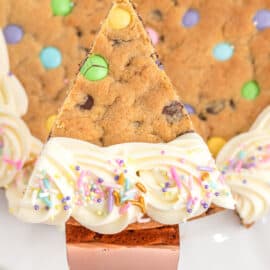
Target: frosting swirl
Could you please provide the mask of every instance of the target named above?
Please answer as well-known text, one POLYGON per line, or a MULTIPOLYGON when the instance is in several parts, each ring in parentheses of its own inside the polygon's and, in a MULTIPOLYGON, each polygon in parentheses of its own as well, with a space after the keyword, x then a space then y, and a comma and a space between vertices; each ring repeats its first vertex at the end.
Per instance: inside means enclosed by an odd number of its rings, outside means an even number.
POLYGON ((220 152, 217 157, 217 165, 222 172, 221 178, 226 181, 231 188, 234 197, 236 201, 236 208, 244 224, 252 224, 270 211, 270 181, 269 177, 270 169, 270 107, 267 107, 257 119, 249 132, 240 135, 235 137, 228 142, 220 152))
POLYGON ((7 113, 8 109, 3 105, 0 110, 0 188, 10 183, 13 179, 18 171, 22 168, 24 163, 29 156, 30 151, 31 139, 32 137, 27 127, 23 121, 13 114, 8 112, 7 113))
POLYGON ((94 231, 105 234, 110 234, 119 232, 135 221, 143 222, 145 214, 158 222, 165 224, 176 224, 201 214, 206 211, 212 203, 228 208, 234 208, 234 203, 228 187, 221 181, 217 180, 219 175, 209 151, 201 138, 194 133, 184 135, 169 143, 152 144, 148 143, 126 143, 103 148, 83 141, 67 138, 51 138, 45 147, 31 177, 21 203, 20 218, 26 221, 60 224, 66 221, 71 214, 76 219, 84 226, 94 231))
POLYGON ((18 171, 14 179, 6 188, 6 196, 8 201, 10 212, 12 212, 15 216, 19 216, 20 202, 24 195, 27 186, 37 158, 38 154, 40 154, 42 147, 42 143, 37 139, 33 137, 32 136, 30 154, 28 159, 25 163, 23 167, 20 171, 18 171))
POLYGON ((7 111, 11 112, 18 116, 22 116, 26 113, 28 105, 28 101, 25 90, 22 85, 14 75, 10 72, 8 52, 3 33, 0 28, 0 57, 1 61, 0 70, 0 106, 5 105, 7 111))

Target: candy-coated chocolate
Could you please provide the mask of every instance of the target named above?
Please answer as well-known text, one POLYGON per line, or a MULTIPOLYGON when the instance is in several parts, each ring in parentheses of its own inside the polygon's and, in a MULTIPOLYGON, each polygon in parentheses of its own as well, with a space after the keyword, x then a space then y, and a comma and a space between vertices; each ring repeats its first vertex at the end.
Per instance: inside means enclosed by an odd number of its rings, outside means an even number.
POLYGON ((127 27, 130 23, 131 21, 131 17, 130 13, 126 10, 122 8, 118 7, 116 7, 111 11, 109 19, 109 25, 112 29, 117 30, 123 29, 127 27))
POLYGON ((243 98, 247 99, 248 100, 252 100, 256 98, 260 93, 260 88, 257 82, 255 81, 249 81, 244 84, 244 85, 241 92, 243 98))
POLYGON ((221 61, 226 61, 230 59, 233 55, 234 51, 234 47, 230 44, 225 42, 223 42, 216 45, 213 50, 213 55, 216 60, 221 61))
POLYGON ((52 0, 51 2, 51 6, 53 14, 53 15, 60 16, 65 16, 71 13, 72 10, 74 5, 72 1, 70 0, 52 0))
POLYGON ((60 66, 62 61, 62 56, 61 52, 57 48, 50 46, 49 47, 43 48, 40 54, 40 59, 42 64, 44 68, 49 69, 51 69, 56 68, 60 66))
POLYGON ((91 81, 96 81, 100 80, 104 78, 108 75, 109 69, 107 61, 102 57, 103 56, 93 54, 91 55, 90 55, 82 67, 80 71, 81 74, 87 79, 91 81))
POLYGON ((225 144, 226 142, 226 140, 224 138, 220 137, 211 137, 208 141, 207 143, 210 151, 215 158, 219 152, 225 144))

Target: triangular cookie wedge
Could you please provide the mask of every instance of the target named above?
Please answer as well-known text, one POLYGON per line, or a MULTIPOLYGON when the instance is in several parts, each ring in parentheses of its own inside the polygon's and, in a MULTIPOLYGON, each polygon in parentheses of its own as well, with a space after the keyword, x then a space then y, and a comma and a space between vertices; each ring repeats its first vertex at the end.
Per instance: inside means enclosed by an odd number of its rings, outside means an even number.
MULTIPOLYGON (((98 257, 87 260, 93 269, 105 269, 112 263, 116 255, 134 265, 145 262, 141 256, 140 247, 149 248, 149 264, 176 267, 179 241, 178 223, 203 214, 214 204, 222 207, 233 208, 234 204, 229 190, 225 184, 218 180, 218 173, 213 160, 203 140, 193 131, 192 124, 183 105, 179 99, 156 54, 140 18, 129 0, 119 0, 114 3, 98 34, 89 54, 80 68, 79 73, 59 113, 49 139, 31 177, 18 215, 25 221, 55 224, 63 224, 70 216, 75 217, 67 223, 67 240, 77 244, 88 242, 87 248, 98 257), (100 255, 104 248, 113 245, 104 261, 100 255), (139 247, 137 256, 131 256, 130 248, 139 247)), ((75 257, 71 254, 70 261, 72 267, 72 261, 75 257)))

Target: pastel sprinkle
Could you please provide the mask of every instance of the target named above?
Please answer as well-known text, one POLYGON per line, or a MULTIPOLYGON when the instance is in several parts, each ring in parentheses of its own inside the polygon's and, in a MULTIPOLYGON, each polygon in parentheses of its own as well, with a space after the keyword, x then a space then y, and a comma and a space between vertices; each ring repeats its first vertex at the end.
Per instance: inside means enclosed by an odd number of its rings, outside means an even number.
POLYGON ((111 188, 109 188, 108 193, 108 212, 111 213, 113 209, 114 200, 113 193, 113 189, 111 188))
POLYGON ((176 171, 175 167, 171 167, 170 169, 171 175, 174 181, 175 181, 178 188, 181 189, 181 181, 176 171))
POLYGON ((186 109, 189 114, 195 114, 196 112, 195 108, 189 104, 184 104, 185 109, 186 109))
POLYGON ((209 172, 213 172, 214 169, 212 167, 204 166, 199 166, 196 168, 200 171, 209 172))
POLYGON ((121 215, 125 214, 130 206, 130 205, 129 201, 128 203, 126 203, 122 206, 121 207, 119 210, 119 212, 121 215))

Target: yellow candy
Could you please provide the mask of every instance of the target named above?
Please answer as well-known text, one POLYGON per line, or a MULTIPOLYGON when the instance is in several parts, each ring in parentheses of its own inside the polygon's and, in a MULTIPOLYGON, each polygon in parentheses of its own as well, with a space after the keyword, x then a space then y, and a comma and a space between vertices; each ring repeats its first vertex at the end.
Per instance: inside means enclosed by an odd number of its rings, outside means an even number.
POLYGON ((57 196, 57 199, 62 200, 63 198, 63 196, 60 192, 57 196))
POLYGON ((131 17, 130 13, 126 10, 119 7, 115 7, 111 12, 109 16, 109 26, 113 29, 117 30, 125 28, 129 25, 131 21, 131 17))
POLYGON ((47 119, 46 124, 46 128, 48 132, 50 132, 52 128, 57 116, 56 115, 52 115, 47 119))
POLYGON ((226 141, 226 140, 221 137, 211 137, 208 141, 207 143, 210 151, 215 158, 219 152, 224 145, 225 145, 226 141))

